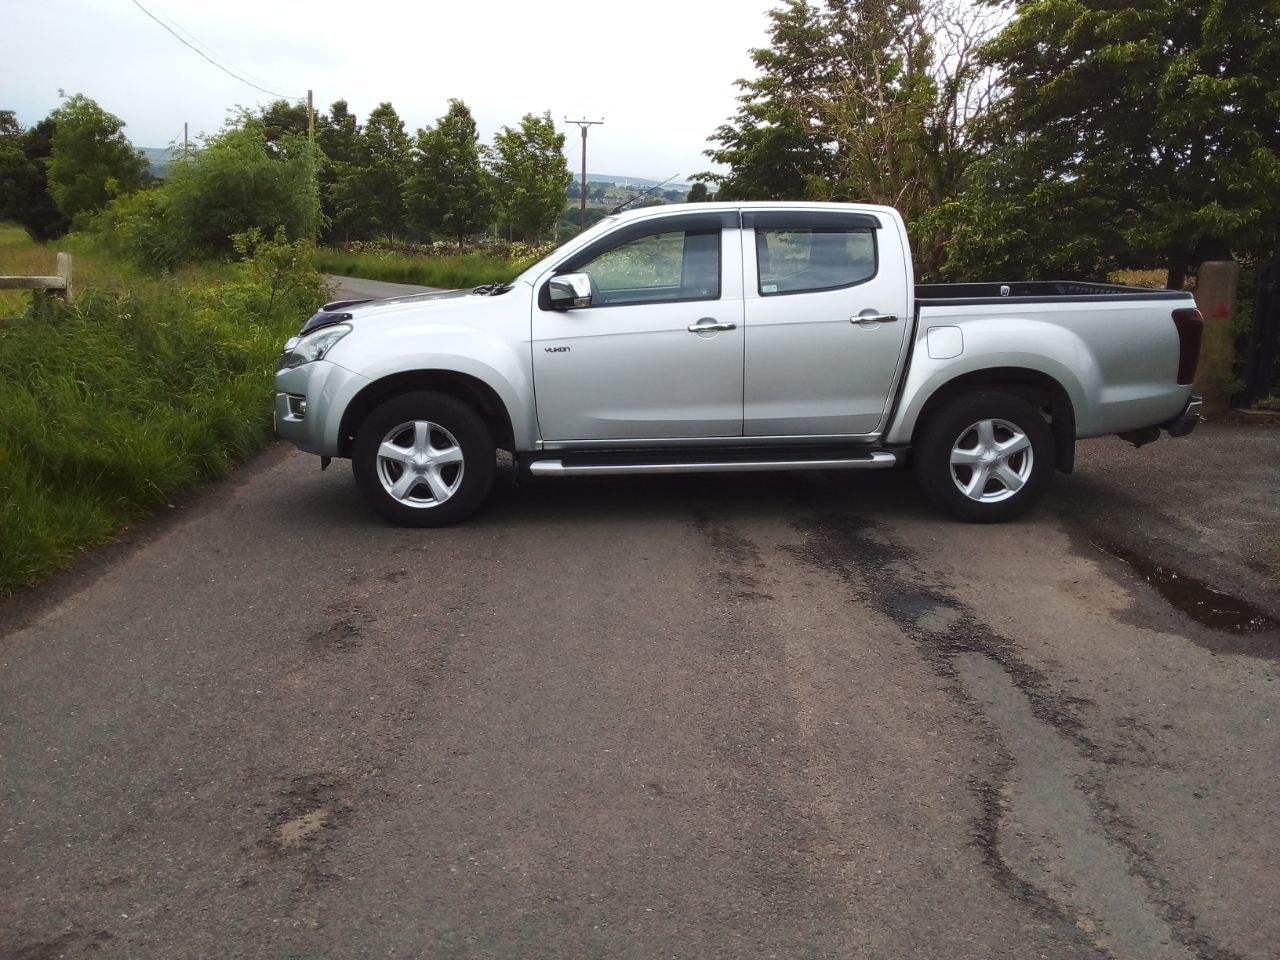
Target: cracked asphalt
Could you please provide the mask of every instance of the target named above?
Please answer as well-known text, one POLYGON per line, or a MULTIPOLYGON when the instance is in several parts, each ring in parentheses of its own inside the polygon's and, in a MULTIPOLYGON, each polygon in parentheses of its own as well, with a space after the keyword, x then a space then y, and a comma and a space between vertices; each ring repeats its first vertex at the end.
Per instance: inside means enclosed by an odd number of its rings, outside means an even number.
POLYGON ((1118 544, 1278 614, 1280 428, 1228 422, 1137 452, 1113 439, 1082 444, 1079 469, 1024 521, 996 527, 956 525, 935 515, 906 473, 749 475, 542 481, 513 488, 504 474, 487 507, 467 525, 433 532, 391 529, 363 507, 343 462, 321 474, 314 459, 278 446, 226 482, 209 486, 68 573, 0 608, 0 958, 234 958, 1074 958, 1272 960, 1280 955, 1280 739, 1276 732, 1278 631, 1229 635, 1197 624, 1098 544, 1118 544))

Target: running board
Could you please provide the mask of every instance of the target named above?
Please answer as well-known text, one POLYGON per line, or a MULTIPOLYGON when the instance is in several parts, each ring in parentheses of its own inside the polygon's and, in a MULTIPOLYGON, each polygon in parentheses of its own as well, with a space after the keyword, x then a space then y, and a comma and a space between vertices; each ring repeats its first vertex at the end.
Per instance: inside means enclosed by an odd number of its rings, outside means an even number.
POLYGON ((529 464, 529 471, 533 476, 547 477, 735 472, 753 472, 799 470, 876 469, 894 467, 899 459, 892 453, 878 451, 854 458, 726 461, 627 463, 565 463, 561 460, 536 460, 529 464))

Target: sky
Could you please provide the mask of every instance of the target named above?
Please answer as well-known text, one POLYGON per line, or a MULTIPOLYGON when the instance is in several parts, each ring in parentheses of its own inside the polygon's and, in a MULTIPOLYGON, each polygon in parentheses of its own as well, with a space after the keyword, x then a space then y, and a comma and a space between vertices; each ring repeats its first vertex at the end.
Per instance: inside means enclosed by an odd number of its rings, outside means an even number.
MULTIPOLYGON (((268 91, 302 99, 311 88, 317 112, 344 98, 362 121, 379 102, 391 100, 410 133, 444 115, 449 97, 467 102, 487 143, 502 125, 515 125, 524 113, 550 111, 559 128, 567 118, 605 119, 588 134, 588 169, 596 173, 680 180, 708 167, 706 138, 735 111, 735 79, 753 74, 748 50, 766 44, 768 0, 651 0, 627 4, 582 0, 445 0, 0 0, 5 47, 0 62, 0 109, 13 109, 25 127, 38 121, 59 104, 59 91, 86 94, 126 123, 125 133, 137 147, 162 147, 181 141, 184 121, 194 137, 217 131, 236 106, 252 107, 276 99, 213 66, 146 15, 145 8, 215 60, 268 91), (17 43, 18 37, 46 40, 17 43)), ((567 162, 576 173, 580 166, 580 133, 570 124, 566 144, 567 162)))

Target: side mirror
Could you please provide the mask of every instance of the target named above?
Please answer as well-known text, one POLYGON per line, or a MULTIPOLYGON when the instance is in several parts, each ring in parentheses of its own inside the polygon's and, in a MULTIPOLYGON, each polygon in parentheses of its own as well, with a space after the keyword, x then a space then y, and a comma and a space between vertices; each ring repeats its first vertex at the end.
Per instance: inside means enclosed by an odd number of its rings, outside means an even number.
POLYGON ((577 307, 589 307, 592 301, 592 291, 590 278, 584 273, 571 273, 552 277, 547 290, 552 307, 563 310, 577 307))

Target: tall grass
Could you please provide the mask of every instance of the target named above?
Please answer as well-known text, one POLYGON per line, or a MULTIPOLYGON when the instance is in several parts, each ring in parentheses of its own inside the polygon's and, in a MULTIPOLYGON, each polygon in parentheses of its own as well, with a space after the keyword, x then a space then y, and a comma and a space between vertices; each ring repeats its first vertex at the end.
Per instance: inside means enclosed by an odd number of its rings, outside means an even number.
POLYGON ((477 251, 444 255, 422 255, 391 251, 352 251, 324 249, 317 253, 317 265, 323 272, 390 282, 414 284, 449 289, 468 288, 491 282, 505 282, 515 277, 524 268, 507 258, 477 251))
MULTIPOLYGON (((0 592, 30 582, 64 564, 85 548, 109 538, 150 508, 208 477, 221 475, 272 438, 271 377, 281 344, 324 297, 318 275, 305 264, 293 263, 295 250, 273 251, 266 244, 255 261, 190 270, 178 278, 148 279, 110 272, 112 266, 86 253, 78 298, 69 304, 47 297, 32 298, 19 315, 0 321, 0 592)), ((37 257, 5 231, 0 236, 4 251, 37 257)), ((0 270, 21 261, 4 259, 0 270)))

